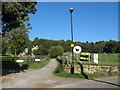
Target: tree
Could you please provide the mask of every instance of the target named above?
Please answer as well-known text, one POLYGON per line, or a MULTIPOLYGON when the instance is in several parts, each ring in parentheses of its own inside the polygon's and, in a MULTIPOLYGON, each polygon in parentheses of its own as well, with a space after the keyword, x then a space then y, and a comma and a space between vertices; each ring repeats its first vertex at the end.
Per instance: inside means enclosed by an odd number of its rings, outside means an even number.
POLYGON ((27 55, 31 55, 32 51, 32 41, 28 40, 28 46, 27 44, 28 51, 27 55))
POLYGON ((104 48, 104 52, 109 53, 115 53, 116 51, 117 45, 118 45, 116 41, 111 40, 107 42, 106 43, 106 44, 104 48))
POLYGON ((63 44, 64 51, 66 52, 70 52, 71 50, 71 45, 72 41, 71 40, 67 40, 65 43, 64 41, 65 45, 63 44))
POLYGON ((2 55, 5 55, 8 49, 8 45, 6 40, 4 39, 6 38, 2 38, 2 55))
POLYGON ((100 42, 96 42, 94 45, 93 50, 94 53, 103 53, 104 52, 103 49, 105 46, 105 42, 103 41, 98 41, 100 42))
POLYGON ((28 31, 25 26, 26 25, 22 25, 21 27, 15 29, 10 32, 6 32, 6 37, 8 41, 9 49, 9 50, 12 54, 16 56, 17 55, 18 55, 24 51, 27 46, 28 42, 28 31))
POLYGON ((37 50, 35 50, 34 49, 33 54, 38 55, 48 55, 48 50, 41 45, 39 45, 37 50))
POLYGON ((115 51, 116 53, 120 53, 120 41, 118 41, 115 51))
POLYGON ((64 51, 63 48, 64 47, 58 46, 52 46, 49 53, 51 58, 55 58, 60 55, 62 55, 64 51))
POLYGON ((39 39, 40 38, 36 37, 33 42, 33 45, 39 45, 39 39))
POLYGON ((37 3, 38 2, 2 2, 2 34, 4 35, 6 31, 8 32, 12 30, 15 30, 15 28, 20 27, 21 23, 22 24, 26 25, 25 24, 29 26, 31 25, 26 22, 30 20, 29 18, 29 14, 35 14, 35 13, 37 10, 35 6, 37 3))

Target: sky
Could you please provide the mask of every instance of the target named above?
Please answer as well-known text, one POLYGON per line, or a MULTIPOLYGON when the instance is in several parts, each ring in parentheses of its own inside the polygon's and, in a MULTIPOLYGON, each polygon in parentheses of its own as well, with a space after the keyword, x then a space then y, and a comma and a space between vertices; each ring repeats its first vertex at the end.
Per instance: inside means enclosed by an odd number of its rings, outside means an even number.
POLYGON ((69 9, 71 8, 75 9, 74 10, 72 14, 73 22, 73 28, 74 42, 77 41, 84 42, 88 41, 89 42, 106 41, 113 40, 118 40, 118 3, 116 2, 38 2, 37 6, 36 4, 37 10, 36 14, 31 14, 30 17, 30 21, 32 28, 30 31, 29 35, 29 39, 32 40, 36 37, 44 39, 55 40, 71 40, 70 14, 69 9))

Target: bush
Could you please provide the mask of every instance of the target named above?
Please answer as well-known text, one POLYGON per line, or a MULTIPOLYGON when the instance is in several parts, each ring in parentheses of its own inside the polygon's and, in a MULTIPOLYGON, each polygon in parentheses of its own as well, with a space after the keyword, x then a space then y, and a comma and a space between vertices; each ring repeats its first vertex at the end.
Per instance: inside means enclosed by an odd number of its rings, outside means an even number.
POLYGON ((58 46, 52 46, 49 53, 51 58, 55 58, 60 55, 62 55, 64 51, 63 48, 64 47, 58 46))
POLYGON ((48 55, 48 50, 42 46, 39 46, 38 49, 33 51, 33 54, 38 55, 48 55))
POLYGON ((57 66, 54 71, 53 73, 59 73, 64 72, 61 66, 59 61, 57 60, 56 59, 57 65, 57 66))

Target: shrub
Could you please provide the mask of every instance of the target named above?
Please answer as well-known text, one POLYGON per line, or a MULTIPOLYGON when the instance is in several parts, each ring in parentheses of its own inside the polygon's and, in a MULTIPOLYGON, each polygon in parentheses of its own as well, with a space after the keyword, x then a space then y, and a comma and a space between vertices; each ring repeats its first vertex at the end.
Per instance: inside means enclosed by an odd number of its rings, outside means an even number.
POLYGON ((57 66, 54 71, 53 73, 59 73, 64 72, 61 66, 59 61, 57 60, 56 59, 57 65, 57 66))
POLYGON ((33 51, 34 54, 37 55, 48 55, 48 50, 42 46, 39 46, 38 49, 33 51))
POLYGON ((51 58, 55 58, 60 55, 62 55, 64 51, 63 48, 64 47, 58 46, 52 46, 49 53, 51 58))

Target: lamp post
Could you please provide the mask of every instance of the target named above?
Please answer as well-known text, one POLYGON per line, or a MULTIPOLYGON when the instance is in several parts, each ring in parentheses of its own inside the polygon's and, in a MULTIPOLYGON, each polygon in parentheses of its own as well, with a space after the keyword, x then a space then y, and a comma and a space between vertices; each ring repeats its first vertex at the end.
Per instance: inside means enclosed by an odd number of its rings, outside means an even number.
MULTIPOLYGON (((71 28, 71 35, 72 45, 73 43, 73 27, 72 20, 72 16, 73 8, 70 8, 69 12, 70 10, 70 16, 71 28)), ((71 73, 74 74, 74 56, 73 49, 74 45, 72 46, 71 44, 72 50, 72 60, 71 69, 71 73)))

